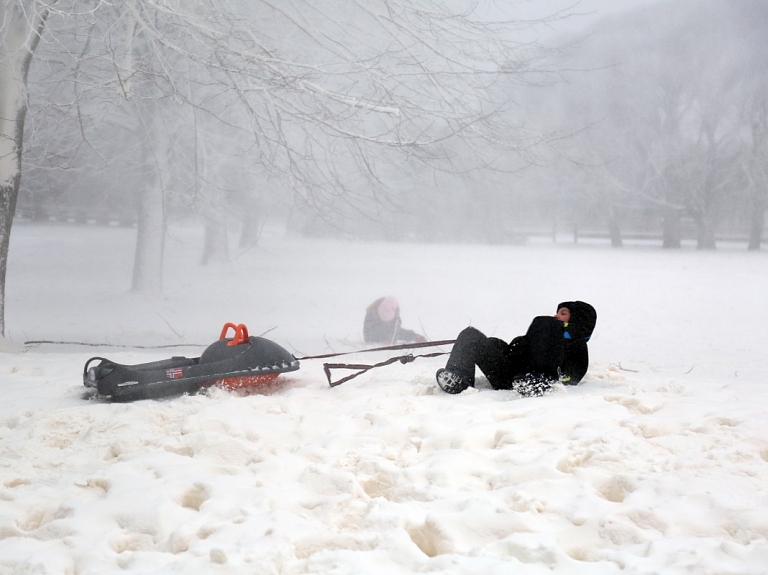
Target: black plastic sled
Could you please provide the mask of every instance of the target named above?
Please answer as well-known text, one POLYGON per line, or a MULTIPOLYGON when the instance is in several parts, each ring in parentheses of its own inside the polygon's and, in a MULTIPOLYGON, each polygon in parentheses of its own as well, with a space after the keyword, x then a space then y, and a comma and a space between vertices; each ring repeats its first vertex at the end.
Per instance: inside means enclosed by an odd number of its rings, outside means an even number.
POLYGON ((127 402, 145 399, 153 399, 176 395, 195 393, 204 387, 218 386, 230 389, 248 388, 267 384, 275 380, 280 374, 298 370, 299 362, 291 353, 272 341, 259 337, 249 336, 245 325, 228 323, 223 328, 219 340, 207 347, 199 358, 173 357, 169 359, 134 365, 119 364, 102 357, 92 357, 85 363, 83 375, 84 386, 96 390, 98 395, 116 402, 127 402), (233 338, 225 337, 231 327, 236 331, 233 338))

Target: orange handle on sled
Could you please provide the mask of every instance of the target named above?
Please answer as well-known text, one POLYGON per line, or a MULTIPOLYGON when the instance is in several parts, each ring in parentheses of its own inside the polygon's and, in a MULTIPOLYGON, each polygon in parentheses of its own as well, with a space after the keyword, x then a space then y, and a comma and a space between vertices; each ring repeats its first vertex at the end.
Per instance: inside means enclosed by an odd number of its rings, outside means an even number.
POLYGON ((226 346, 232 346, 250 342, 249 341, 249 336, 247 328, 244 324, 235 325, 234 323, 225 323, 221 332, 220 339, 226 339, 226 334, 230 328, 234 329, 235 334, 231 341, 227 342, 226 346))

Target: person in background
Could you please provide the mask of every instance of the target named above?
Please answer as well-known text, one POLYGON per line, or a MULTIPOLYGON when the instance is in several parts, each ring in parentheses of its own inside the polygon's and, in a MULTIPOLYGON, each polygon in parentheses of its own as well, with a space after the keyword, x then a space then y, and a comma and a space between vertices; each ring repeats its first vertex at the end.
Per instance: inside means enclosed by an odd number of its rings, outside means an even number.
POLYGON ((438 386, 447 393, 456 394, 474 385, 475 365, 484 373, 493 389, 512 389, 525 396, 543 395, 554 383, 559 382, 568 385, 576 385, 586 374, 589 362, 587 344, 596 325, 597 314, 592 305, 581 301, 560 302, 555 316, 539 316, 534 318, 525 335, 516 337, 509 344, 498 338, 488 337, 473 327, 465 328, 458 336, 445 367, 436 372, 438 386))
POLYGON ((364 321, 363 332, 365 342, 370 343, 393 344, 397 343, 424 342, 426 337, 411 330, 401 327, 400 310, 397 299, 391 295, 377 299, 367 307, 364 321))

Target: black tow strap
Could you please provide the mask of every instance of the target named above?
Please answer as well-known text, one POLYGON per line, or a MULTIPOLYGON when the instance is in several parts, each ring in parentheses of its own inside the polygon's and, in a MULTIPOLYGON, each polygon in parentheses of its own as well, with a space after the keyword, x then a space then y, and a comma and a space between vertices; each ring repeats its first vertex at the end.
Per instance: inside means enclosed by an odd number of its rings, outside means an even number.
MULTIPOLYGON (((425 357, 435 357, 447 354, 450 352, 436 352, 434 353, 416 355, 410 354, 390 358, 386 360, 372 365, 364 364, 324 363, 323 366, 329 385, 334 387, 352 379, 372 369, 389 365, 398 361, 403 364, 413 362, 416 358, 425 357), (334 369, 342 369, 357 370, 357 372, 332 382, 331 371, 334 369)), ((295 358, 299 360, 318 359, 322 359, 360 353, 431 347, 453 344, 457 340, 443 340, 439 341, 413 343, 381 347, 363 350, 318 355, 295 358)))

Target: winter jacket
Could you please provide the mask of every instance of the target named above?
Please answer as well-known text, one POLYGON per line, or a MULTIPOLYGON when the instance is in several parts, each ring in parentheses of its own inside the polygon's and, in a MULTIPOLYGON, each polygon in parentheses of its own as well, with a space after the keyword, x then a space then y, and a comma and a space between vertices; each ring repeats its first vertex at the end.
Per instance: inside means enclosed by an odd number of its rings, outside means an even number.
POLYGON ((388 321, 383 320, 379 314, 379 307, 386 298, 379 298, 366 308, 366 313, 363 328, 363 333, 365 342, 370 343, 378 343, 393 344, 397 342, 406 342, 423 341, 423 337, 413 331, 401 327, 401 323, 399 307, 395 308, 394 317, 388 321))
POLYGON ((571 301, 558 304, 557 310, 563 307, 567 307, 571 315, 570 320, 563 325, 564 349, 564 356, 560 368, 562 382, 571 385, 577 384, 586 374, 589 364, 588 348, 587 344, 595 328, 597 317, 596 310, 590 304, 580 301, 571 301))

